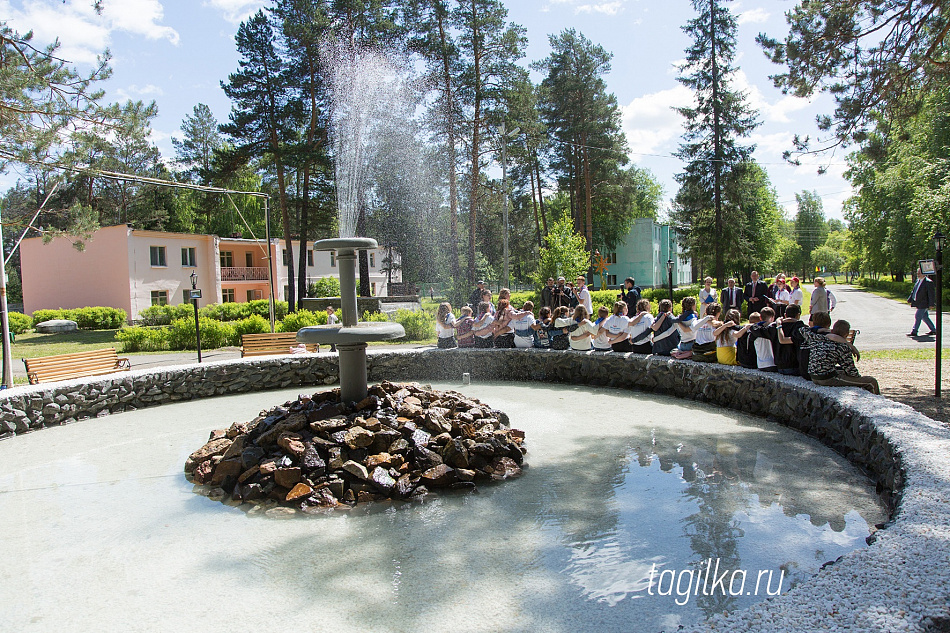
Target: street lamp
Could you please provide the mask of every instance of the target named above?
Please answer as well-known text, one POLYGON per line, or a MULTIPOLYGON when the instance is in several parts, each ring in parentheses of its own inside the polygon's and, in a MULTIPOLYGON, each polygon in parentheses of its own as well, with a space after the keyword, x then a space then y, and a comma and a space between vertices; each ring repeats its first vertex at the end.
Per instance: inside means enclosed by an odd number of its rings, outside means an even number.
POLYGON ((501 138, 501 149, 502 155, 504 204, 503 209, 503 251, 504 269, 503 274, 506 288, 510 285, 509 264, 509 245, 508 241, 509 225, 509 198, 507 182, 507 139, 516 137, 520 131, 520 127, 516 127, 510 131, 506 130, 506 126, 504 122, 496 129, 501 138))
POLYGON ((192 289, 190 295, 194 308, 196 331, 196 342, 198 363, 202 362, 200 338, 198 299, 200 298, 201 294, 200 290, 197 290, 197 282, 198 278, 197 273, 193 271, 190 276, 192 289))
POLYGON ((668 275, 669 283, 669 288, 670 300, 672 304, 674 302, 673 285, 673 274, 674 262, 671 257, 667 262, 668 275))
POLYGON ((936 329, 936 347, 935 386, 935 398, 941 399, 941 381, 942 331, 942 252, 944 245, 945 236, 938 230, 933 238, 935 249, 936 295, 937 318, 936 329))

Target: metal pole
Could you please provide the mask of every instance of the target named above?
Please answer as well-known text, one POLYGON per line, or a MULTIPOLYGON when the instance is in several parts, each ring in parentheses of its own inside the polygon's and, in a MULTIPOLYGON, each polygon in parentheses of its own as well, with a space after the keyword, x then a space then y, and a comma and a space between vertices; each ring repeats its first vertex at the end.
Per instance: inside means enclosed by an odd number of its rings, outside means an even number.
POLYGON ((671 303, 674 303, 673 278, 673 264, 672 260, 669 260, 667 265, 668 267, 669 291, 670 299, 671 303))
MULTIPOLYGON (((5 265, 0 270, 0 321, 2 321, 3 373, 3 386, 6 388, 13 388, 12 365, 12 354, 9 325, 6 286, 6 274, 5 265)), ((2 218, 0 218, 0 253, 3 253, 2 218)), ((0 255, 0 264, 6 259, 0 255)))
POLYGON ((507 133, 505 124, 503 122, 500 127, 502 146, 503 180, 504 203, 503 212, 503 258, 504 262, 503 271, 503 275, 505 287, 508 287, 510 283, 509 268, 509 220, 507 176, 507 133))
POLYGON ((266 258, 267 262, 268 278, 270 291, 269 295, 269 316, 271 333, 275 333, 275 310, 274 295, 275 289, 273 275, 273 267, 271 243, 270 228, 270 220, 269 197, 264 197, 265 223, 266 258))
POLYGON ((935 395, 936 399, 941 399, 942 347, 942 242, 943 237, 938 230, 936 257, 936 301, 937 305, 936 344, 935 391, 935 395))
MULTIPOLYGON (((202 362, 200 335, 199 310, 198 305, 198 299, 193 297, 192 301, 194 309, 196 329, 196 338, 197 356, 198 364, 202 362)), ((196 276, 192 276, 192 290, 196 290, 196 284, 197 280, 196 276)))

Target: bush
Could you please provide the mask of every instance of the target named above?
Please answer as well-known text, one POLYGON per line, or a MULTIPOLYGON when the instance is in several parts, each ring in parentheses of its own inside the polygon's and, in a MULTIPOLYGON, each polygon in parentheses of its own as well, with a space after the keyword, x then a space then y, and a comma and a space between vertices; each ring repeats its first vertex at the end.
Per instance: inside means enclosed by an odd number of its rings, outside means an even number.
MULTIPOLYGON (((214 349, 229 345, 234 339, 234 324, 217 321, 203 316, 200 320, 202 349, 214 349)), ((191 350, 197 348, 196 342, 195 321, 191 319, 175 319, 166 330, 169 350, 191 350)))
POLYGON ((327 322, 327 313, 323 311, 314 312, 307 310, 299 310, 298 312, 287 314, 276 329, 281 332, 296 332, 303 327, 318 325, 325 325, 327 322))
POLYGON ((405 309, 399 309, 395 315, 395 321, 402 325, 407 335, 401 340, 414 341, 423 341, 431 339, 435 337, 435 319, 434 315, 426 311, 413 311, 405 309))
POLYGON ((360 321, 367 322, 388 322, 389 320, 387 314, 380 312, 374 312, 364 311, 361 316, 360 321))
POLYGON ((341 293, 339 278, 333 277, 324 277, 308 285, 308 297, 339 297, 341 293))
MULTIPOLYGON (((269 320, 269 300, 254 300, 247 303, 252 314, 257 314, 269 320)), ((275 301, 275 321, 281 321, 288 313, 288 303, 285 301, 275 301)))
POLYGON ((16 312, 8 312, 8 318, 10 331, 14 334, 22 334, 30 328, 32 327, 32 318, 26 315, 16 312))
POLYGON ((858 285, 867 288, 889 292, 905 297, 910 296, 913 291, 914 281, 904 282, 900 282, 884 279, 871 279, 862 277, 857 280, 858 285))
POLYGON ((235 335, 232 345, 240 345, 241 337, 246 334, 255 334, 270 333, 270 325, 268 320, 258 314, 253 314, 247 318, 233 323, 235 335))
POLYGON ((209 318, 219 321, 236 321, 244 319, 250 316, 253 312, 249 303, 245 303, 229 302, 209 305, 200 309, 200 315, 209 318))
POLYGON ((122 343, 121 352, 156 351, 168 350, 168 337, 166 328, 153 328, 136 326, 119 330, 115 336, 116 340, 122 343))
POLYGON ((98 330, 117 329, 123 326, 127 318, 127 314, 124 310, 110 307, 85 307, 76 309, 38 310, 33 313, 32 318, 33 327, 45 321, 55 319, 65 319, 75 321, 80 329, 98 330))

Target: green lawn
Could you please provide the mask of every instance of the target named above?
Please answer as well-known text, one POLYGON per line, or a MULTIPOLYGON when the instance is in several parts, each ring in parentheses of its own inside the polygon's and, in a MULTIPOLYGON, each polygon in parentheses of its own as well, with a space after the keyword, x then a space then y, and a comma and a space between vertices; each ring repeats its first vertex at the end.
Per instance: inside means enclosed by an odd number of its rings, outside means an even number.
POLYGON ((17 335, 12 347, 12 355, 15 360, 19 359, 71 353, 113 347, 120 350, 120 344, 115 339, 116 330, 80 330, 75 332, 65 333, 42 334, 31 332, 17 335))
POLYGON ((855 286, 855 287, 872 294, 880 296, 884 298, 891 299, 906 304, 907 302, 907 294, 891 291, 879 289, 874 289, 862 286, 855 286))
MULTIPOLYGON (((900 349, 880 350, 869 350, 860 352, 862 360, 882 359, 891 360, 935 360, 935 349, 931 347, 923 348, 900 349)), ((950 359, 950 351, 946 356, 950 359)))

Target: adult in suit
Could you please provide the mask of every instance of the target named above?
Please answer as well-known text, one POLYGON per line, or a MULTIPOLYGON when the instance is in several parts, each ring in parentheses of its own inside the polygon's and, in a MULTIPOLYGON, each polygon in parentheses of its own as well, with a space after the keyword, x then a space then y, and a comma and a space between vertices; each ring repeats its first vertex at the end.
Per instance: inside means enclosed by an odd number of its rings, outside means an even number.
POLYGON ((751 271, 751 281, 745 285, 743 295, 748 306, 747 310, 749 314, 756 312, 760 312, 763 308, 768 306, 768 288, 767 284, 759 279, 759 275, 757 271, 751 271))
POLYGON ((546 280, 546 284, 542 289, 540 294, 541 302, 541 307, 547 307, 552 310, 555 307, 553 299, 553 292, 555 285, 555 280, 550 277, 546 280))
POLYGON ((720 296, 722 301, 723 312, 728 314, 728 311, 733 309, 741 311, 741 306, 744 300, 743 291, 735 286, 736 282, 734 278, 729 278, 727 282, 727 287, 721 290, 720 296))
POLYGON ((909 336, 917 336, 919 327, 922 322, 926 323, 930 330, 927 335, 936 334, 936 328, 929 316, 928 309, 936 303, 936 296, 934 283, 919 269, 917 271, 917 280, 907 302, 916 309, 914 326, 909 336))

